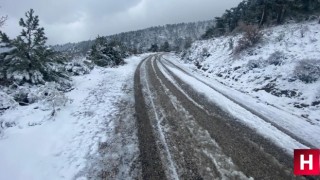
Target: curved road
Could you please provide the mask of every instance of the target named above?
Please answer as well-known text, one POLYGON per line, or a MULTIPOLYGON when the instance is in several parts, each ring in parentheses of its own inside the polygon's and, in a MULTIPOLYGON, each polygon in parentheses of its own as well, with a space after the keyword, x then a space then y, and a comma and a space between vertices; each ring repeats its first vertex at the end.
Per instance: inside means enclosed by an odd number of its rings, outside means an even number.
POLYGON ((138 128, 139 145, 143 179, 248 179, 252 178, 257 179, 299 179, 293 175, 292 157, 287 154, 280 148, 265 138, 255 132, 226 113, 218 106, 207 100, 204 95, 198 93, 191 87, 185 83, 171 72, 167 67, 172 65, 158 54, 150 56, 141 62, 136 71, 134 79, 135 83, 134 87, 135 91, 135 104, 138 128), (171 83, 174 81, 178 84, 171 83))

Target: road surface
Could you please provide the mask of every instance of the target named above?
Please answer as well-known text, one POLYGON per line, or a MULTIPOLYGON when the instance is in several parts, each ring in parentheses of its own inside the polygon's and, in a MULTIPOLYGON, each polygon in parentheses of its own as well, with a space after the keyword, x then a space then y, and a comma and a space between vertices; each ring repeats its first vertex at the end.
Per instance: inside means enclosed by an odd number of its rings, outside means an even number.
POLYGON ((143 179, 248 179, 252 178, 257 179, 295 179, 302 178, 293 176, 293 168, 292 157, 273 143, 245 125, 237 121, 233 117, 226 113, 218 106, 211 102, 203 95, 198 93, 190 86, 170 71, 168 67, 176 67, 168 61, 162 58, 162 54, 155 54, 150 56, 141 62, 136 71, 134 79, 135 101, 135 105, 138 128, 139 145, 143 179))

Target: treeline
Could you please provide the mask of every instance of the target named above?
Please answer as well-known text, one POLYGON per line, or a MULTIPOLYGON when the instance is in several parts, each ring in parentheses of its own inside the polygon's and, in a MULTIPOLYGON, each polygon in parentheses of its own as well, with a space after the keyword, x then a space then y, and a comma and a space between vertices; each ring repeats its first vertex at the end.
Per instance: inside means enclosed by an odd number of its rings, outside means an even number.
MULTIPOLYGON (((199 39, 201 35, 205 33, 207 29, 216 23, 212 20, 207 21, 198 22, 190 23, 184 23, 174 24, 162 26, 153 27, 141 30, 125 32, 105 37, 107 42, 116 42, 120 43, 125 46, 128 51, 133 54, 143 53, 151 51, 181 51, 186 48, 190 47, 192 42, 199 39)), ((73 56, 80 55, 85 55, 91 47, 95 42, 95 40, 90 40, 77 43, 69 43, 62 45, 58 45, 52 47, 56 50, 73 56)))
POLYGON ((320 14, 320 0, 244 0, 236 7, 228 10, 220 17, 215 17, 216 25, 211 27, 210 27, 202 37, 204 39, 213 38, 211 37, 219 36, 235 31, 236 31, 240 23, 248 24, 252 25, 256 25, 260 27, 281 24, 285 22, 290 21, 298 22, 303 20, 316 19, 319 17, 315 16, 320 14))

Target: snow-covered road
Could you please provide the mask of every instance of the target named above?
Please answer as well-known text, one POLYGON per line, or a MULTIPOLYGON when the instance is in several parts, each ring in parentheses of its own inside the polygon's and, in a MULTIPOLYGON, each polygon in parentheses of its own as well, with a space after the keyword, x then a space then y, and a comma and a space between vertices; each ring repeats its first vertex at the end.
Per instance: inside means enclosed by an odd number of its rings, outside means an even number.
MULTIPOLYGON (((135 81, 135 91, 142 91, 136 98, 136 107, 143 104, 144 108, 138 109, 138 122, 149 123, 154 132, 145 131, 146 126, 138 125, 139 131, 138 136, 140 140, 139 148, 144 150, 141 156, 145 160, 142 164, 142 178, 147 179, 154 176, 161 180, 164 176, 170 179, 198 178, 211 179, 245 179, 254 178, 259 179, 263 178, 276 179, 296 179, 293 175, 292 153, 294 148, 307 148, 306 142, 317 146, 317 139, 315 135, 308 139, 300 134, 293 135, 286 129, 279 129, 280 123, 276 126, 249 111, 238 102, 213 88, 207 83, 185 71, 177 61, 173 65, 169 56, 164 59, 161 54, 148 57, 138 68, 136 74, 141 75, 135 81), (161 160, 161 166, 153 160, 148 161, 148 157, 156 157, 161 160), (140 141, 151 142, 144 144, 140 141), (143 101, 139 96, 144 96, 143 101), (156 150, 151 149, 157 146, 156 150)), ((263 111, 268 112, 268 108, 263 111)))
POLYGON ((292 153, 293 149, 319 146, 319 127, 310 125, 305 122, 297 120, 283 112, 256 102, 238 92, 198 75, 186 68, 170 55, 154 54, 126 59, 127 64, 118 68, 95 68, 90 74, 74 78, 75 89, 65 95, 70 101, 56 113, 54 117, 50 116, 51 111, 44 111, 39 103, 7 110, 0 116, 0 120, 9 124, 0 137, 0 179, 33 179, 37 180, 50 179, 176 179, 297 179, 293 174, 292 153), (287 123, 288 118, 296 123, 287 123), (272 119, 271 115, 276 115, 278 119, 272 119), (309 128, 310 132, 304 130, 309 128))

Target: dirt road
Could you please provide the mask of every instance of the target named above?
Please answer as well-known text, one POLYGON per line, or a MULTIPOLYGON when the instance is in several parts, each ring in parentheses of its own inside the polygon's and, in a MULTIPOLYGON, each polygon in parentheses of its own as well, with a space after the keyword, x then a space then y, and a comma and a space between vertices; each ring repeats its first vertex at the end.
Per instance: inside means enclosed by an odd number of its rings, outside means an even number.
POLYGON ((298 179, 293 176, 292 157, 284 152, 284 150, 275 145, 270 141, 257 133, 245 125, 237 121, 233 117, 226 113, 218 106, 211 102, 203 95, 198 93, 190 86, 170 71, 167 67, 172 65, 158 54, 150 56, 141 62, 136 71, 135 76, 135 105, 138 128, 139 145, 143 179, 248 179, 252 178, 257 179, 298 179), (177 84, 172 83, 173 79, 177 84))

